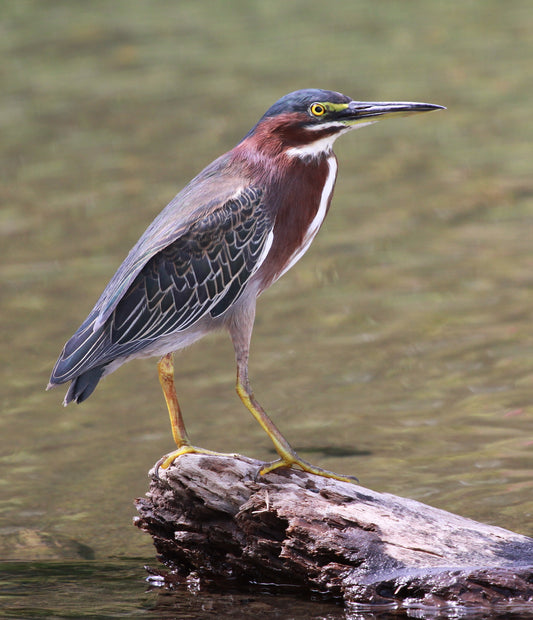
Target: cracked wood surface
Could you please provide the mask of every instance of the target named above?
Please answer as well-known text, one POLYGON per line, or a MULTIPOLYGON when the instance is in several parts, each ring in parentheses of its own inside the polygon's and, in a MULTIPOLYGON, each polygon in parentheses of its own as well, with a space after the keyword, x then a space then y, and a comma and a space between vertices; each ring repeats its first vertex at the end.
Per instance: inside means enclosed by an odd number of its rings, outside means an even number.
POLYGON ((136 525, 151 534, 160 559, 171 571, 166 578, 181 581, 193 574, 205 582, 233 586, 266 583, 297 585, 307 591, 342 598, 347 605, 374 604, 393 606, 443 606, 448 604, 495 608, 502 605, 533 605, 533 539, 501 528, 480 523, 409 499, 373 491, 356 485, 318 477, 295 470, 278 470, 255 480, 262 463, 243 457, 210 456, 190 454, 180 458, 157 479, 152 469, 150 489, 145 498, 138 499, 136 525))

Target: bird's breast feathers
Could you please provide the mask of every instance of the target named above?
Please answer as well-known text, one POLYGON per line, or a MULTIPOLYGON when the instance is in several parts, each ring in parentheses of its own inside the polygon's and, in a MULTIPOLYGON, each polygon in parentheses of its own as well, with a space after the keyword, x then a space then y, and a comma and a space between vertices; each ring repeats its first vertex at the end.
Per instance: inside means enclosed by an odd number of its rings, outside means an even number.
POLYGON ((282 195, 276 196, 276 207, 272 241, 269 253, 254 279, 260 282, 259 291, 264 290, 284 274, 305 254, 321 226, 327 214, 334 188, 337 172, 337 160, 332 152, 329 156, 305 162, 303 158, 292 158, 292 165, 285 178, 278 184, 286 189, 282 195))
POLYGON ((300 247, 296 248, 285 267, 278 277, 280 277, 285 273, 305 254, 321 226, 326 216, 331 199, 336 179, 337 171, 337 159, 332 155, 327 159, 328 171, 326 179, 321 194, 318 208, 303 237, 303 241, 300 247))

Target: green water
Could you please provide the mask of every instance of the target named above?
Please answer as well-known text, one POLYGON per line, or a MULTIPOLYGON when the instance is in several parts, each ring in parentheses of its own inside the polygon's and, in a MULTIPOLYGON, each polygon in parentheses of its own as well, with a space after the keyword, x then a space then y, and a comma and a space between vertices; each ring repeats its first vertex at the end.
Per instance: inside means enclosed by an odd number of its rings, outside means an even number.
MULTIPOLYGON (((325 467, 359 476, 362 485, 411 498, 533 536, 533 331, 532 324, 533 126, 531 122, 533 43, 533 6, 529 0, 447 2, 340 1, 335 2, 68 1, 15 1, 0 5, 1 96, 0 101, 0 464, 0 608, 9 617, 140 616, 200 618, 248 610, 277 617, 344 617, 342 610, 289 596, 147 592, 145 564, 157 564, 149 538, 132 526, 133 499, 147 491, 147 469, 173 445, 153 360, 132 362, 102 382, 88 403, 62 408, 63 390, 43 391, 60 348, 90 310, 109 278, 153 217, 191 177, 245 134, 269 105, 286 92, 303 87, 332 88, 362 100, 415 100, 447 105, 448 111, 384 122, 338 140, 339 178, 330 216, 306 257, 259 300, 250 371, 256 394, 303 457, 325 467)), ((234 395, 233 351, 227 336, 207 338, 177 357, 177 386, 191 437, 197 445, 272 459, 269 441, 234 395)))

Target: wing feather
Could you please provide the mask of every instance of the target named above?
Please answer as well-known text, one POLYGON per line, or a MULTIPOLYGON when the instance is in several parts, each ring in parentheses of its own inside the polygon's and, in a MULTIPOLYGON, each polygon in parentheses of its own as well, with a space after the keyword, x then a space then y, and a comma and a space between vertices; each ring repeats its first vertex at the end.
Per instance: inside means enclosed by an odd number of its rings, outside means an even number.
POLYGON ((233 304, 243 292, 245 284, 259 266, 258 259, 273 225, 267 212, 262 206, 262 193, 259 189, 248 188, 205 218, 197 222, 183 235, 150 259, 137 276, 113 313, 111 327, 111 338, 114 343, 121 344, 139 339, 152 340, 173 332, 186 329, 207 313, 214 317, 219 316, 233 304))
POLYGON ((248 187, 194 223, 177 238, 149 258, 130 284, 103 325, 96 329, 98 306, 66 345, 53 371, 51 383, 63 383, 96 366, 108 363, 115 358, 135 353, 159 338, 186 329, 208 314, 214 318, 220 316, 238 300, 250 278, 261 265, 271 244, 273 223, 270 213, 264 206, 262 189, 248 187))

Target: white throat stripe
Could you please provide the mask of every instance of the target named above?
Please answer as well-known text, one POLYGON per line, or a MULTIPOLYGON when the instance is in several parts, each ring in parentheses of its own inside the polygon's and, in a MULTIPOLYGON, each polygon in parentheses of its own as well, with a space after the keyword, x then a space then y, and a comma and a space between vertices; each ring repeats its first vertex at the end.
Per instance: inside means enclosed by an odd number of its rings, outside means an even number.
POLYGON ((278 279, 287 271, 304 255, 320 228, 326 216, 327 209, 336 180, 337 168, 337 162, 334 156, 328 157, 328 175, 322 191, 319 207, 304 237, 303 242, 299 249, 294 253, 289 262, 284 269, 279 275, 278 279))
POLYGON ((331 153, 333 144, 340 134, 340 132, 335 134, 322 138, 301 147, 292 147, 286 151, 286 156, 293 158, 295 157, 300 158, 319 157, 323 154, 327 154, 331 153))

